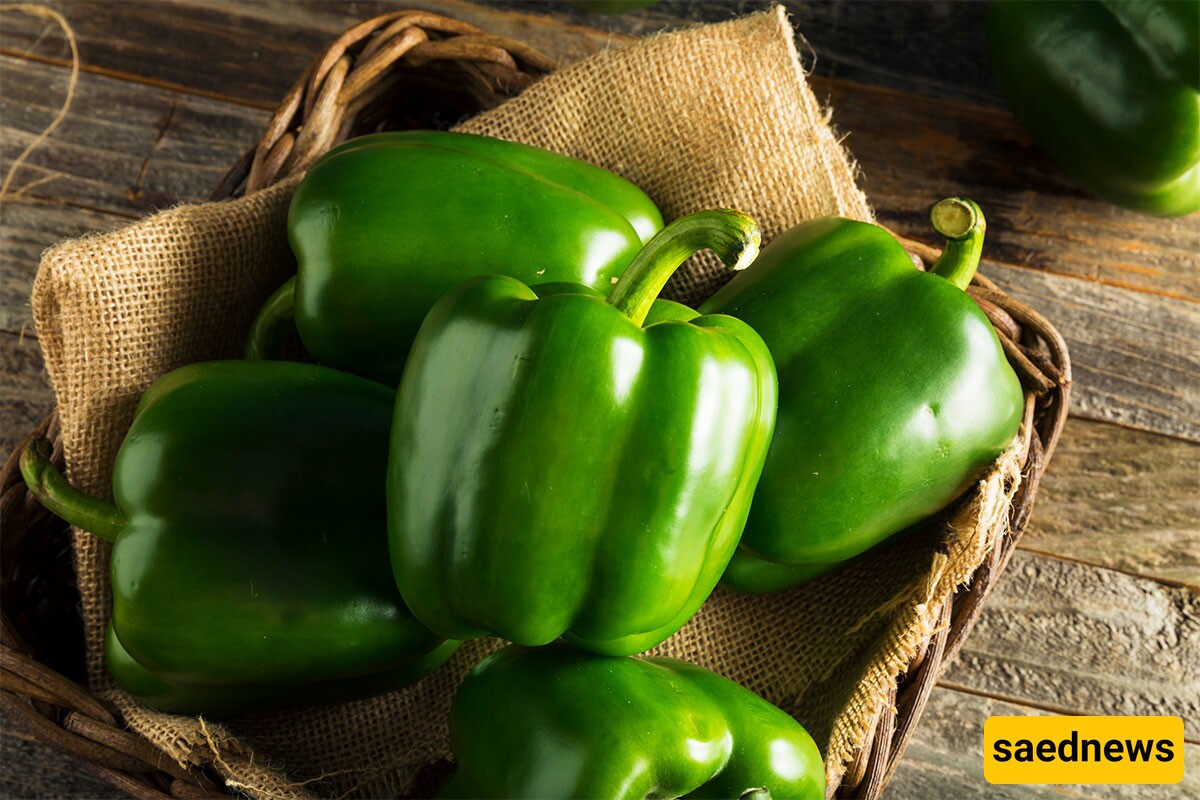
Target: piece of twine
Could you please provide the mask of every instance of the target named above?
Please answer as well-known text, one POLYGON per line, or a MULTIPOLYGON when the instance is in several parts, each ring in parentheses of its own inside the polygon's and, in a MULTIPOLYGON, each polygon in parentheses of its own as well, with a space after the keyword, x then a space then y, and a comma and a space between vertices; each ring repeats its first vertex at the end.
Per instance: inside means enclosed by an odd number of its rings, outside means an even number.
POLYGON ((22 186, 15 191, 9 190, 18 171, 30 155, 47 140, 53 131, 61 124, 68 114, 77 87, 80 68, 80 60, 75 32, 60 12, 45 7, 29 4, 8 4, 0 6, 0 12, 9 12, 13 11, 53 21, 63 30, 71 51, 71 71, 65 97, 59 110, 53 121, 32 140, 13 162, 0 185, 0 200, 16 197, 33 188, 63 176, 61 172, 53 172, 22 186))

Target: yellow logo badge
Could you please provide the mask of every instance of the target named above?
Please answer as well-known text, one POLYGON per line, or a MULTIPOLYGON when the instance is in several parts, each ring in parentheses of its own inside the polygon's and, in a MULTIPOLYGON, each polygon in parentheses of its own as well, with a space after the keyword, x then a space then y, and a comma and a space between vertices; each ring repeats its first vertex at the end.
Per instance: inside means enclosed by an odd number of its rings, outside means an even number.
POLYGON ((986 720, 984 728, 984 772, 987 782, 997 784, 1174 784, 1184 777, 1184 726, 1181 717, 1164 716, 996 716, 986 720))

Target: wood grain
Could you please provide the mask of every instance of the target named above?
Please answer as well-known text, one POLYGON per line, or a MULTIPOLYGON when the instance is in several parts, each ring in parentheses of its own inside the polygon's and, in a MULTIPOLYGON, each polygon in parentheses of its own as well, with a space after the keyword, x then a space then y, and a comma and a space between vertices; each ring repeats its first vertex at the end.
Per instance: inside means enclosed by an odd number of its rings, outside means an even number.
POLYGON ((6 458, 54 407, 54 396, 45 376, 42 356, 37 339, 0 331, 0 391, 0 405, 3 423, 0 427, 0 458, 6 458))
POLYGON ((1019 546, 1024 549, 1074 559, 1161 580, 1189 584, 1200 592, 1200 445, 1171 438, 1073 417, 1067 423, 1050 469, 1045 473, 1031 521, 1019 546))
POLYGON ((104 781, 87 773, 83 764, 76 759, 54 750, 23 732, 7 710, 0 709, 0 765, 0 797, 30 800, 51 800, 70 797, 87 798, 94 800, 119 800, 128 796, 104 781))
MULTIPOLYGON (((863 170, 864 187, 886 221, 908 235, 929 237, 926 209, 939 197, 953 193, 967 193, 983 201, 992 224, 987 253, 998 260, 1126 287, 1192 299, 1200 295, 1200 269, 1194 268, 1200 247, 1200 216, 1169 222, 1119 209, 1089 198, 1037 149, 1007 112, 938 100, 908 92, 818 77, 813 79, 815 90, 834 105, 834 119, 863 170)), ((184 91, 219 93, 221 87, 252 95, 233 98, 268 108, 281 97, 291 79, 264 87, 221 74, 224 69, 254 69, 244 61, 248 49, 297 75, 312 55, 354 17, 343 3, 306 3, 301 6, 261 3, 223 7, 223 17, 210 6, 179 5, 166 17, 159 4, 124 3, 122 17, 138 23, 119 27, 120 38, 111 36, 108 4, 72 3, 67 12, 79 22, 83 60, 98 70, 180 87, 184 91), (140 48, 146 38, 170 40, 177 30, 173 25, 188 27, 197 39, 193 52, 222 54, 215 64, 185 66, 181 59, 146 60, 140 48), (246 28, 288 29, 288 36, 254 40, 246 28), (165 26, 164 36, 156 36, 157 26, 165 26)), ((543 17, 461 3, 416 3, 458 15, 497 33, 527 40, 563 61, 573 61, 611 43, 603 33, 559 22, 556 29, 543 17)), ((37 42, 31 22, 6 31, 7 51, 63 55, 53 30, 37 42)), ((637 30, 672 26, 669 16, 638 18, 637 30)), ((394 6, 382 3, 356 3, 358 19, 394 6)), ((958 18, 915 9, 909 3, 908 14, 923 13, 935 20, 958 18)), ((832 29, 846 25, 830 18, 824 24, 832 29)))
MULTIPOLYGON (((225 173, 261 135, 269 117, 265 112, 140 84, 132 91, 129 84, 113 78, 85 73, 80 78, 67 120, 26 159, 13 181, 13 191, 23 191, 24 197, 47 199, 134 218, 188 199, 206 198, 225 173)), ((4 104, 21 113, 5 113, 0 124, 0 157, 8 166, 56 115, 67 89, 67 69, 3 55, 0 65, 5 74, 4 104)))
POLYGON ((42 251, 59 241, 89 233, 110 230, 129 222, 127 217, 56 203, 52 200, 17 196, 7 198, 0 205, 0 238, 4 243, 3 269, 0 273, 0 330, 32 337, 34 333, 30 297, 32 284, 42 251))
MULTIPOLYGON (((274 106, 295 78, 306 68, 314 52, 342 29, 335 25, 323 29, 312 24, 277 26, 259 16, 248 17, 235 6, 210 7, 205 4, 183 4, 133 0, 120 3, 92 2, 54 2, 40 3, 63 14, 75 33, 84 70, 220 97, 266 109, 274 106)), ((63 64, 70 61, 70 51, 63 32, 47 20, 10 12, 5 16, 0 48, 6 54, 47 58, 63 64)))
POLYGON ((1200 739, 1200 593, 1089 565, 1019 551, 988 601, 977 624, 956 661, 942 678, 945 684, 1069 713, 1175 715, 1184 717, 1186 736, 1200 739))
MULTIPOLYGON (((823 2, 799 2, 786 0, 782 3, 799 35, 806 67, 816 75, 893 88, 907 92, 971 103, 1000 106, 1004 103, 992 84, 986 56, 985 28, 986 4, 956 0, 872 0, 868 14, 853 0, 827 0, 823 2)), ((773 6, 772 0, 661 0, 642 12, 634 14, 592 14, 569 0, 542 0, 533 4, 524 0, 489 0, 486 4, 520 11, 547 14, 557 23, 583 25, 623 35, 644 35, 666 28, 686 26, 700 22, 718 22, 773 6)))
POLYGON ((934 201, 957 193, 980 201, 989 222, 985 256, 993 260, 1114 286, 1196 301, 1200 296, 1200 215, 1168 221, 1118 208, 1089 196, 1035 146, 1009 113, 916 97, 874 87, 817 80, 813 89, 829 98, 835 126, 846 134, 845 143, 861 167, 861 185, 884 223, 907 236, 934 243, 927 212, 934 201))
MULTIPOLYGON (((321 43, 314 31, 340 32, 355 21, 399 7, 430 8, 475 22, 492 22, 508 15, 508 34, 527 33, 526 41, 547 50, 537 39, 562 48, 563 31, 588 27, 586 38, 596 41, 640 35, 702 22, 717 22, 770 7, 770 0, 663 0, 640 13, 615 15, 589 13, 571 2, 490 2, 477 5, 449 0, 341 3, 324 0, 320 2, 194 3, 171 4, 169 12, 161 3, 140 3, 124 12, 104 8, 105 3, 79 2, 52 6, 77 12, 81 20, 75 30, 88 62, 103 68, 259 104, 279 96, 279 84, 261 68, 245 74, 264 60, 297 73, 307 65, 296 54, 321 43), (217 57, 207 75, 190 75, 183 64, 171 63, 172 48, 190 42, 217 57), (149 31, 167 27, 171 35, 155 38, 149 31), (257 22, 259 35, 246 23, 257 22), (287 38, 299 30, 301 38, 287 38)), ((873 84, 936 97, 997 106, 1003 102, 990 83, 984 47, 984 5, 975 3, 875 1, 866 15, 845 0, 819 3, 784 2, 793 23, 806 40, 807 64, 817 75, 873 84)), ((14 23, 4 47, 18 51, 43 32, 38 22, 14 23)), ((46 52, 59 60, 66 57, 65 46, 46 52)))
MULTIPOLYGON (((143 0, 128 0, 119 4, 82 0, 68 3, 57 0, 43 4, 62 12, 74 27, 84 69, 271 110, 322 49, 353 24, 384 12, 406 8, 428 9, 484 26, 492 33, 520 38, 530 45, 548 50, 553 57, 575 59, 602 48, 612 37, 600 31, 577 29, 546 26, 544 17, 486 8, 459 0, 414 0, 410 2, 266 2, 166 3, 143 0)), ((0 51, 10 55, 37 56, 61 64, 69 61, 69 50, 63 35, 40 20, 13 14, 0 37, 0 51)))
POLYGON ((1004 786, 987 784, 983 772, 983 726, 988 716, 1042 716, 1050 713, 1032 707, 976 696, 941 686, 935 688, 912 740, 886 794, 889 800, 929 800, 933 798, 955 798, 959 800, 1028 800, 1032 798, 1079 798, 1137 800, 1153 798, 1200 798, 1200 744, 1185 744, 1185 777, 1179 785, 1004 786))
POLYGON ((1071 411, 1078 415, 1200 441, 1200 313, 1200 305, 990 262, 983 263, 981 272, 998 283, 1007 292, 1031 306, 1053 322, 1068 343, 1074 370, 1071 411))

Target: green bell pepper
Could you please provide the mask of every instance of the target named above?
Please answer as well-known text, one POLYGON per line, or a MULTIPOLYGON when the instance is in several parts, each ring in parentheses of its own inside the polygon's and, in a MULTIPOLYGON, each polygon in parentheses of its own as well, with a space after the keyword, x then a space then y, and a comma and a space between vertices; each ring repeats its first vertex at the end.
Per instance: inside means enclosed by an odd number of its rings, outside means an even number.
POLYGON ((1108 202, 1157 215, 1185 215, 1200 208, 1200 3, 1195 0, 993 0, 988 15, 988 43, 993 76, 1018 120, 1036 143, 1081 184, 1108 202))
POLYGON ((431 673, 449 659, 460 643, 448 640, 429 651, 397 666, 351 678, 338 678, 301 684, 287 683, 212 685, 168 680, 144 667, 126 651, 111 622, 106 631, 105 654, 108 670, 119 686, 150 707, 171 712, 219 717, 237 716, 298 706, 346 702, 388 692, 416 682, 431 673))
POLYGON ((111 674, 127 691, 166 711, 228 715, 363 696, 414 681, 446 658, 453 648, 415 621, 396 589, 388 563, 384 482, 394 392, 382 385, 312 364, 231 361, 196 364, 175 370, 156 382, 143 396, 114 465, 114 505, 74 489, 49 463, 44 446, 24 452, 21 467, 30 490, 46 507, 70 523, 113 542, 110 567, 114 615, 107 646, 111 674))
POLYGON ((301 341, 319 363, 396 386, 411 344, 424 317, 437 299, 459 283, 482 274, 505 274, 525 282, 577 281, 606 293, 644 243, 662 227, 661 215, 650 199, 633 184, 594 165, 521 144, 479 136, 431 131, 405 131, 361 136, 330 151, 311 168, 293 196, 288 223, 289 240, 298 262, 298 273, 267 301, 253 325, 245 352, 248 358, 274 358, 292 317, 301 341))
POLYGON ((648 311, 670 274, 694 251, 708 246, 727 263, 745 264, 757 253, 758 226, 741 212, 711 212, 688 216, 667 227, 640 252, 607 300, 587 287, 559 283, 531 288, 507 276, 489 276, 467 282, 446 295, 431 311, 416 340, 398 394, 388 478, 390 544, 397 584, 416 617, 432 630, 457 640, 493 633, 521 645, 543 645, 564 634, 581 647, 614 656, 640 652, 657 644, 683 625, 709 595, 735 548, 773 429, 777 385, 769 353, 755 331, 728 316, 699 316, 692 309, 659 302, 659 323, 642 328, 648 311))
POLYGON ((949 240, 931 273, 920 272, 894 237, 878 226, 833 216, 804 222, 774 240, 755 263, 701 305, 702 313, 726 313, 748 322, 766 340, 778 369, 780 405, 776 431, 738 551, 732 560, 724 582, 740 591, 766 592, 798 584, 829 570, 948 505, 1014 440, 1023 414, 1023 391, 985 314, 964 291, 978 266, 985 224, 976 204, 956 198, 937 203, 931 215, 934 228, 949 240))
POLYGON ((446 798, 734 798, 814 800, 825 799, 824 765, 816 744, 802 726, 784 712, 734 682, 692 664, 667 658, 615 658, 589 655, 560 646, 530 650, 510 646, 478 664, 461 683, 450 710, 450 737, 458 769, 437 795, 446 798))

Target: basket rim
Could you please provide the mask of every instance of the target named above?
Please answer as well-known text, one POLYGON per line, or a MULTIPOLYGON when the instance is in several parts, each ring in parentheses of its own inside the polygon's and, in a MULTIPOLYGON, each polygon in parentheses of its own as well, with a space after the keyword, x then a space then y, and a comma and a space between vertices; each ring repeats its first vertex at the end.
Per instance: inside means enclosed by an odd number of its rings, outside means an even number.
MULTIPOLYGON (((433 12, 397 10, 359 23, 346 30, 315 60, 284 97, 259 141, 221 178, 210 199, 218 200, 255 192, 303 171, 323 152, 351 135, 361 114, 395 87, 394 76, 403 69, 437 63, 449 68, 468 85, 467 92, 482 110, 513 96, 555 68, 554 61, 520 41, 488 34, 472 25, 433 12)), ((897 680, 856 755, 828 788, 828 796, 877 798, 895 772, 938 677, 955 658, 1025 530, 1041 477, 1050 462, 1067 416, 1071 383, 1071 365, 1066 343, 1050 321, 978 273, 967 291, 986 313, 1024 387, 1026 402, 1020 442, 1021 484, 1013 499, 1007 535, 999 537, 967 586, 956 591, 937 612, 941 621, 897 680)), ((177 767, 147 740, 124 729, 118 716, 86 689, 43 664, 22 637, 6 603, 0 610, 0 694, 6 707, 40 740, 79 759, 84 767, 137 798, 230 797, 216 773, 177 767)), ((0 473, 0 507, 8 524, 3 539, 9 541, 14 523, 20 531, 57 522, 29 496, 19 475, 18 455, 33 438, 49 438, 55 443, 54 458, 61 467, 62 451, 55 410, 12 452, 0 473)), ((892 233, 905 248, 927 265, 941 253, 936 247, 892 233)))

